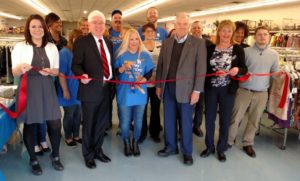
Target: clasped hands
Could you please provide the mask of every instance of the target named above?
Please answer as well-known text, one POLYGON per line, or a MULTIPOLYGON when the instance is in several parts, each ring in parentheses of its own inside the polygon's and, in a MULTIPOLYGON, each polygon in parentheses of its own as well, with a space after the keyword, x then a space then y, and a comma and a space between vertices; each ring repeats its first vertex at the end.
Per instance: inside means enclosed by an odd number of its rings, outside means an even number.
POLYGON ((238 67, 234 67, 232 68, 228 71, 222 70, 223 69, 218 69, 218 71, 216 71, 217 75, 217 76, 222 77, 224 77, 228 75, 232 76, 236 76, 238 74, 239 68, 238 67))

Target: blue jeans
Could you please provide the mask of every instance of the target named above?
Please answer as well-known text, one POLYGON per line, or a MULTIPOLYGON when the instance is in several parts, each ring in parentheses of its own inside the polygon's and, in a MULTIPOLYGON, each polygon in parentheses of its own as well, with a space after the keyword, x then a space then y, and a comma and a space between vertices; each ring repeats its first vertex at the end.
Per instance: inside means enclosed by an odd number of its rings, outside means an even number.
POLYGON ((127 106, 119 105, 119 113, 121 121, 120 120, 122 138, 125 139, 129 139, 130 137, 130 127, 132 119, 134 122, 134 133, 133 138, 136 140, 138 140, 140 136, 141 132, 142 124, 143 120, 143 116, 145 107, 145 105, 127 106))
POLYGON ((64 111, 63 126, 64 127, 65 139, 70 139, 74 138, 79 137, 80 124, 81 118, 81 109, 80 105, 74 105, 70 106, 65 106, 63 107, 64 111))

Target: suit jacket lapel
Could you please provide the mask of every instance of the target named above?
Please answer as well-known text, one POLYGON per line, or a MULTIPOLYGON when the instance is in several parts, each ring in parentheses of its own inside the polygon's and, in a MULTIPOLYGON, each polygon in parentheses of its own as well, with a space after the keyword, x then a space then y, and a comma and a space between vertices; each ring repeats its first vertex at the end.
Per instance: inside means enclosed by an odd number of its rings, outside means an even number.
POLYGON ((187 56, 191 46, 191 39, 190 35, 188 35, 183 48, 180 59, 178 65, 179 68, 183 62, 184 64, 185 58, 187 56))
POLYGON ((91 33, 87 36, 89 36, 89 40, 92 46, 95 53, 96 53, 97 57, 99 57, 99 61, 100 59, 100 50, 99 50, 94 37, 91 33))

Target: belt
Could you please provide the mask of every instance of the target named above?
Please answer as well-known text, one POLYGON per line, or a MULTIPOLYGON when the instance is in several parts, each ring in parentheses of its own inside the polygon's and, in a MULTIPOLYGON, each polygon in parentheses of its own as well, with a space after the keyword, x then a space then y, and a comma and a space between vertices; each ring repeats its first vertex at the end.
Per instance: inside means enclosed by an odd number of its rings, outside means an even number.
POLYGON ((250 92, 256 93, 267 92, 265 91, 259 91, 245 88, 241 87, 239 88, 246 90, 250 92))

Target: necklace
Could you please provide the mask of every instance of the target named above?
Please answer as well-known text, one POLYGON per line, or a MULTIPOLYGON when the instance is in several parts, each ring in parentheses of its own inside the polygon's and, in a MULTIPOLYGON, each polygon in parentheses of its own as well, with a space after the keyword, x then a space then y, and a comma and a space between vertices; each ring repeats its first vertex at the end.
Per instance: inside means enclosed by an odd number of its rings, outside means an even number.
POLYGON ((46 58, 43 52, 42 54, 42 52, 44 49, 40 47, 36 47, 36 50, 37 56, 40 60, 41 61, 42 69, 44 69, 46 65, 46 58))

